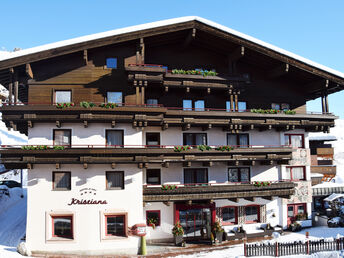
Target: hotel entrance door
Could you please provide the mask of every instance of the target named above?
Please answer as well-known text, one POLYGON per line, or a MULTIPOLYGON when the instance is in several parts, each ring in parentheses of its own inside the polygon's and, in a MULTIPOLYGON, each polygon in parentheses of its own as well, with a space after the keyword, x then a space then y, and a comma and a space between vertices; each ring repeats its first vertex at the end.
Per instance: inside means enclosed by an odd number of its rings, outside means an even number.
POLYGON ((181 224, 184 230, 184 238, 191 241, 196 240, 196 241, 203 240, 210 240, 211 234, 211 227, 215 221, 216 214, 215 213, 215 203, 196 203, 191 205, 187 204, 180 203, 175 205, 175 222, 180 221, 181 224))

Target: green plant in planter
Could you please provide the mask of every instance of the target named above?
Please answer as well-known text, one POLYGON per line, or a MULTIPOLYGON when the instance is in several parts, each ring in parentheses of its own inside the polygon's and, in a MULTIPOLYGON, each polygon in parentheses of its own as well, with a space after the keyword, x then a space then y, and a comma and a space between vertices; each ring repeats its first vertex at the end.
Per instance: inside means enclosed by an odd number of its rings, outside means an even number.
POLYGON ((307 213, 300 213, 296 215, 295 218, 295 219, 299 221, 303 220, 307 220, 307 216, 308 218, 307 213))
POLYGON ((119 106, 115 103, 103 103, 99 105, 99 107, 109 109, 110 108, 112 109, 119 106))
POLYGON ((218 73, 214 70, 195 69, 191 70, 175 69, 174 69, 170 72, 173 74, 179 74, 196 75, 203 75, 204 77, 209 76, 216 76, 218 73))
POLYGON ((55 145, 57 146, 53 146, 53 149, 56 150, 63 150, 66 148, 63 146, 55 145))
POLYGON ((270 186, 271 184, 271 182, 265 181, 254 181, 253 184, 254 186, 259 187, 266 186, 270 186))
POLYGON ((301 224, 297 222, 293 222, 293 223, 289 225, 289 230, 293 231, 294 232, 300 231, 302 228, 301 224))
POLYGON ((56 103, 56 108, 62 109, 72 107, 74 106, 74 103, 72 102, 68 102, 64 103, 56 103))
POLYGON ((230 151, 234 149, 234 147, 227 145, 223 145, 225 146, 219 146, 215 148, 215 150, 220 151, 230 151))
POLYGON ((173 190, 178 188, 178 186, 176 185, 162 185, 161 188, 163 190, 173 190))
POLYGON ((156 227, 157 222, 158 222, 156 218, 149 218, 148 221, 148 226, 151 226, 154 230, 156 227))
POLYGON ((292 115, 296 114, 296 111, 292 110, 284 110, 286 111, 282 111, 286 114, 292 115))
POLYGON ((22 146, 22 149, 25 150, 47 150, 48 148, 48 146, 46 145, 42 145, 32 146, 28 145, 26 146, 22 146))
POLYGON ((180 221, 177 221, 172 229, 172 234, 175 236, 183 236, 184 234, 184 230, 181 224, 180 225, 180 221))
POLYGON ((292 115, 296 114, 297 113, 293 110, 284 110, 268 109, 251 109, 250 111, 253 113, 270 114, 278 114, 282 113, 292 115))
POLYGON ((224 232, 224 229, 222 228, 222 224, 220 220, 218 219, 217 218, 213 225, 213 230, 215 233, 224 232))
POLYGON ((211 150, 211 147, 207 145, 199 145, 198 144, 197 149, 202 151, 202 152, 206 150, 211 150))
POLYGON ((187 145, 183 146, 174 146, 174 151, 176 152, 180 152, 188 150, 192 149, 191 148, 191 147, 187 145))
POLYGON ((81 103, 80 101, 80 106, 86 108, 91 108, 96 106, 97 105, 92 102, 82 101, 81 103))

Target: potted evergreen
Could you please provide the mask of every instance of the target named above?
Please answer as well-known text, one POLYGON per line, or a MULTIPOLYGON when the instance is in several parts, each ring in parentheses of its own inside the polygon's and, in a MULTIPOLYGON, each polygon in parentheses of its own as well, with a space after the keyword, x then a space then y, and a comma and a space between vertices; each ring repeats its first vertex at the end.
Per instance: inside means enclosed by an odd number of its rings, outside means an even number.
POLYGON ((183 240, 184 230, 180 223, 180 221, 177 221, 172 230, 172 234, 174 235, 174 242, 176 246, 183 246, 183 240))
POLYGON ((218 219, 214 222, 213 229, 214 233, 216 236, 217 241, 222 244, 223 236, 224 229, 222 228, 222 224, 220 220, 218 219))

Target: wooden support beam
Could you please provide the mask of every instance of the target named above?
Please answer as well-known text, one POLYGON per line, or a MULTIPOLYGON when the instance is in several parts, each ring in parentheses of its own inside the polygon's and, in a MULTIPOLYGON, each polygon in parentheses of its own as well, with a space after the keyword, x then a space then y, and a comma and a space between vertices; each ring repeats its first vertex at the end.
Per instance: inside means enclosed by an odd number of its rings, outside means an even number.
POLYGON ((116 163, 111 163, 111 168, 114 169, 116 168, 116 163))
POLYGON ((168 86, 165 86, 165 92, 168 92, 169 89, 168 86))
POLYGON ((192 28, 194 29, 190 30, 186 38, 185 39, 181 48, 183 50, 190 46, 190 45, 192 42, 196 37, 196 28, 192 28))
POLYGON ((56 127, 60 128, 61 126, 60 120, 59 122, 57 119, 56 123, 56 127))
POLYGON ((187 162, 183 162, 183 167, 191 167, 191 161, 185 161, 187 162))
POLYGON ((255 201, 255 197, 244 197, 243 199, 247 200, 248 201, 254 202, 255 201))
POLYGON ((114 128, 116 124, 116 122, 115 121, 111 121, 111 127, 114 128))
POLYGON ((188 205, 192 205, 192 200, 188 200, 187 203, 188 205))
POLYGON ((164 162, 163 165, 163 167, 168 168, 169 168, 169 162, 164 162))
POLYGON ((164 130, 168 129, 168 123, 163 123, 162 126, 162 130, 164 130))
POLYGON ((25 65, 25 71, 27 76, 31 79, 35 78, 34 77, 32 69, 30 63, 29 63, 25 65))
POLYGON ((211 88, 207 88, 207 93, 210 94, 211 92, 211 88))
POLYGON ((185 124, 184 124, 182 128, 183 131, 186 131, 190 129, 191 128, 191 124, 189 123, 185 124))
POLYGON ((10 121, 10 126, 15 132, 17 129, 17 125, 12 121, 10 121))
POLYGON ((30 119, 27 123, 29 128, 32 128, 33 126, 33 124, 31 120, 30 119))
POLYGON ((30 169, 28 170, 33 169, 33 164, 29 163, 27 163, 27 169, 30 169))
POLYGON ((289 64, 285 63, 271 70, 267 73, 267 76, 270 78, 277 78, 286 74, 289 72, 289 64))
POLYGON ((143 202, 143 207, 147 206, 146 205, 146 202, 143 202))
POLYGON ((138 167, 139 169, 143 169, 144 164, 142 163, 138 163, 138 167))
POLYGON ((203 132, 204 131, 208 130, 212 128, 212 124, 208 124, 208 125, 202 127, 203 132))
MULTIPOLYGON (((138 86, 136 86, 136 104, 140 104, 140 91, 138 86)), ((136 81, 134 81, 134 84, 138 82, 136 81)))
POLYGON ((189 93, 190 91, 190 87, 186 87, 186 93, 189 93))
POLYGON ((88 121, 84 120, 86 121, 83 121, 84 128, 87 128, 88 126, 88 121))
POLYGON ((87 163, 83 163, 83 168, 86 169, 88 168, 88 164, 87 163))
POLYGON ((55 164, 56 169, 60 169, 60 164, 58 163, 55 164))
POLYGON ((206 162, 202 162, 202 165, 206 167, 212 167, 213 166, 213 162, 211 161, 204 161, 206 162))
POLYGON ((88 63, 88 52, 86 48, 84 51, 83 49, 83 56, 84 64, 87 65, 88 63))
POLYGON ((272 201, 273 197, 271 196, 263 196, 260 198, 267 200, 272 201))
POLYGON ((164 201, 163 204, 167 206, 170 206, 171 204, 172 203, 168 201, 164 201))

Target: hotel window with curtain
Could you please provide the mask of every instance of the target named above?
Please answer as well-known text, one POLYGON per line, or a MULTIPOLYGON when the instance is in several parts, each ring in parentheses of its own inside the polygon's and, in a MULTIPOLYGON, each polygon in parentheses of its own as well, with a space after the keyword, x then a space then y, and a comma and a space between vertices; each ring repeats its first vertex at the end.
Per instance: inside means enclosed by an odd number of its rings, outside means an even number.
POLYGON ((72 94, 71 90, 55 90, 55 99, 54 97, 55 103, 68 103, 72 102, 72 94))
POLYGON ((112 147, 123 147, 123 143, 124 135, 123 137, 124 133, 123 130, 106 130, 106 145, 112 147))
POLYGON ((67 129, 54 129, 53 132, 53 145, 57 145, 61 146, 70 147, 71 145, 71 130, 67 129))
POLYGON ((106 189, 109 190, 119 190, 124 189, 124 171, 107 171, 106 174, 106 189))
POLYGON ((227 145, 234 146, 242 148, 246 148, 249 147, 249 134, 227 134, 227 145))
POLYGON ((62 191, 65 190, 71 190, 71 172, 62 172, 58 171, 60 172, 53 172, 52 175, 53 186, 53 190, 58 190, 62 191))
POLYGON ((235 183, 238 182, 246 183, 250 182, 250 169, 245 167, 246 168, 233 167, 235 168, 229 168, 228 171, 228 181, 231 182, 235 183))
POLYGON ((184 133, 183 136, 183 145, 189 145, 193 146, 198 145, 206 145, 207 143, 207 134, 203 133, 184 133))
POLYGON ((237 224, 237 217, 238 219, 237 211, 237 207, 229 206, 225 207, 222 207, 221 209, 222 221, 224 225, 237 224))
POLYGON ((299 166, 297 167, 286 167, 286 180, 296 181, 305 180, 305 167, 303 166, 299 166))
POLYGON ((294 148, 304 148, 304 135, 302 134, 285 134, 285 145, 290 145, 294 148))
POLYGON ((184 169, 184 184, 197 184, 208 183, 208 170, 205 168, 187 168, 189 169, 184 169))

